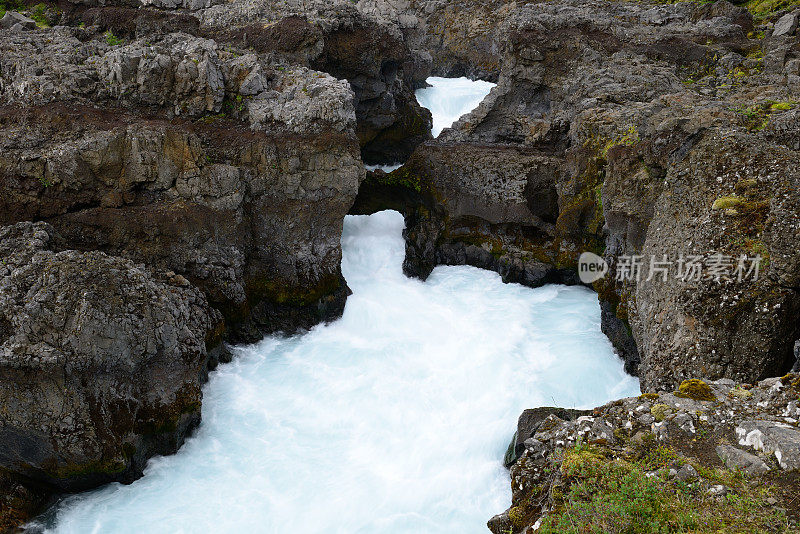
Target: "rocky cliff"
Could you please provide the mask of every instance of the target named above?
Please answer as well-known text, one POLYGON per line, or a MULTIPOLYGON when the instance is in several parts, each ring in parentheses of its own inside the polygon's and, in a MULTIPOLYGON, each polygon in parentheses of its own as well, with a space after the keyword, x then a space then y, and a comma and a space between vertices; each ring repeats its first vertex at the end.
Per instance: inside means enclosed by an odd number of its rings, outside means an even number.
MULTIPOLYGON (((219 357, 223 327, 220 313, 209 306, 205 296, 181 275, 154 269, 97 251, 53 250, 59 237, 49 224, 26 222, 0 228, 0 424, 0 460, 3 490, 9 473, 24 485, 17 493, 85 489, 112 481, 129 482, 140 476, 147 459, 154 454, 173 454, 200 419, 201 386, 208 368, 219 357)), ((5 530, 18 507, 4 502, 0 524, 5 530)))
MULTIPOLYGON (((685 378, 699 376, 753 380, 786 372, 794 362, 793 346, 800 335, 798 281, 798 157, 797 134, 800 50, 797 36, 755 26, 750 13, 728 3, 662 5, 568 2, 499 6, 485 17, 486 4, 473 9, 472 25, 503 36, 495 41, 500 68, 498 85, 481 105, 434 141, 423 144, 391 179, 421 192, 421 207, 408 207, 406 272, 424 278, 437 263, 466 263, 497 270, 508 280, 533 285, 556 281, 574 283, 578 255, 586 250, 604 256, 612 271, 595 285, 603 311, 603 327, 633 372, 639 372, 644 390, 673 386, 685 378), (679 271, 689 257, 706 268, 698 279, 679 271), (643 265, 624 280, 613 279, 633 257, 643 265), (756 281, 750 259, 761 257, 756 281)), ((484 49, 477 40, 472 62, 478 66, 484 49)))
POLYGON ((605 331, 646 391, 672 390, 688 378, 752 380, 781 375, 793 365, 800 332, 800 45, 797 13, 779 3, 758 16, 726 2, 676 4, 563 0, 552 2, 409 0, 282 0, 278 2, 195 0, 70 0, 54 4, 0 3, 0 95, 0 414, 2 525, 18 524, 53 492, 136 478, 149 455, 174 451, 199 417, 200 388, 206 369, 219 358, 220 341, 253 341, 269 331, 295 331, 339 315, 348 292, 339 267, 343 215, 395 207, 407 217, 405 273, 424 278, 438 264, 469 264, 496 270, 507 280, 533 286, 554 282, 578 283, 576 265, 581 252, 596 252, 610 265, 610 274, 596 282, 605 331), (480 77, 498 84, 480 107, 431 141, 431 116, 412 95, 429 74, 480 77), (390 163, 407 162, 391 174, 365 173, 363 163, 390 163), (686 262, 707 269, 695 277, 686 262))

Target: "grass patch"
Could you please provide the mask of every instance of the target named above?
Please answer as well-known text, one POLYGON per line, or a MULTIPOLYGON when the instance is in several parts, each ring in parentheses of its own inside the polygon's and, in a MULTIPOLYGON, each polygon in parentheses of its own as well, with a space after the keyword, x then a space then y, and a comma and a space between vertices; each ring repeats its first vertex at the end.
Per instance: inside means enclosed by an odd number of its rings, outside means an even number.
POLYGON ((119 45, 123 43, 123 39, 117 37, 110 29, 104 33, 105 40, 108 45, 113 46, 119 45))
MULTIPOLYGON (((723 470, 702 470, 711 480, 726 484, 732 491, 719 500, 705 494, 697 484, 688 484, 649 474, 650 465, 644 460, 608 459, 600 449, 578 448, 566 451, 561 468, 561 480, 559 491, 553 491, 553 509, 542 521, 539 533, 603 533, 618 534, 685 532, 702 533, 718 533, 785 532, 789 530, 785 513, 768 506, 766 500, 770 494, 770 488, 765 486, 750 486, 742 476, 723 470)), ((672 456, 661 451, 667 457, 672 456)))

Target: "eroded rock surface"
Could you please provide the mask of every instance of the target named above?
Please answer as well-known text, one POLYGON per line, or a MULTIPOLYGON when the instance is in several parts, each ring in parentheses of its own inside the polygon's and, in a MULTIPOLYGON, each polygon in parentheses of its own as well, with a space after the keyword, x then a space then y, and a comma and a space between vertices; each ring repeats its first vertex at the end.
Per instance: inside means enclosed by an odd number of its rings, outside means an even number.
POLYGON ((498 84, 481 105, 434 141, 420 145, 407 164, 388 179, 419 190, 423 207, 408 214, 406 273, 424 278, 437 263, 465 263, 498 270, 508 280, 534 285, 556 281, 574 284, 578 255, 586 250, 605 257, 611 274, 594 284, 601 301, 604 328, 632 372, 639 372, 644 390, 670 387, 691 376, 753 380, 786 372, 794 363, 793 344, 800 336, 798 278, 800 274, 800 208, 796 130, 800 79, 795 72, 800 50, 794 36, 763 37, 747 11, 727 3, 659 5, 569 1, 470 8, 474 26, 487 30, 473 42, 479 51, 481 39, 493 34, 500 61, 498 84), (721 257, 728 264, 727 277, 705 271, 699 280, 678 279, 679 262, 693 255, 706 265, 721 257), (622 257, 641 256, 639 274, 628 281, 614 281, 622 257), (761 258, 758 281, 735 274, 740 257, 761 258), (651 276, 650 260, 670 262, 669 277, 651 276))
POLYGON ((200 291, 176 273, 150 270, 143 265, 96 251, 55 250, 57 236, 50 224, 26 222, 0 228, 0 445, 0 467, 6 475, 11 474, 36 483, 31 487, 76 491, 112 481, 129 482, 140 475, 147 459, 153 455, 174 453, 200 418, 201 389, 209 361, 221 347, 222 320, 200 291))
POLYGON ((0 181, 4 190, 0 224, 42 218, 55 226, 71 248, 102 250, 175 271, 203 289, 213 305, 223 311, 231 329, 230 339, 256 340, 263 332, 307 327, 341 312, 347 290, 339 271, 341 223, 355 197, 364 172, 354 128, 353 94, 346 82, 307 68, 277 65, 256 54, 240 54, 223 50, 216 42, 180 33, 113 46, 96 39, 82 44, 76 29, 56 28, 46 34, 17 33, 4 36, 1 93, 10 104, 0 110, 0 126, 3 130, 0 181))

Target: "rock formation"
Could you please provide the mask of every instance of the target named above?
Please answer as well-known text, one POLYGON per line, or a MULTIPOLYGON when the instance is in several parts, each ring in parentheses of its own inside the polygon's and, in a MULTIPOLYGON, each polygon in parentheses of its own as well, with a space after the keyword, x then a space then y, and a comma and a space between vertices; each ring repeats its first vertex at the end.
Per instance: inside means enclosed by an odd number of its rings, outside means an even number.
MULTIPOLYGON (((217 358, 221 340, 249 343, 269 332, 303 329, 340 315, 348 291, 340 270, 343 216, 394 207, 406 215, 406 274, 425 278, 437 264, 470 264, 498 271, 506 281, 526 284, 577 283, 576 260, 586 250, 605 257, 612 274, 595 282, 605 331, 645 390, 670 390, 690 377, 752 381, 785 373, 795 362, 800 329, 800 47, 797 11, 783 10, 756 22, 747 10, 725 2, 664 4, 567 0, 537 3, 410 0, 286 0, 265 3, 252 0, 71 0, 6 11, 0 23, 0 394, 1 528, 21 521, 54 492, 134 479, 150 455, 174 451, 199 417, 200 383, 217 358), (481 77, 498 83, 480 107, 431 141, 431 116, 412 95, 430 74, 481 77), (729 268, 721 275, 676 276, 688 259, 729 268), (406 163, 391 174, 364 172, 363 163, 406 163), (741 257, 760 258, 758 277, 735 270, 741 257), (632 257, 642 260, 639 276, 614 278, 632 257)), ((764 434, 763 449, 787 437, 785 431, 749 412, 737 423, 746 435, 764 434)), ((720 448, 720 456, 756 472, 774 465, 731 441, 720 448)), ((531 456, 527 429, 508 453, 531 456)), ((574 433, 588 420, 553 424, 574 433)), ((729 395, 727 382, 714 382, 715 395, 729 395)), ((610 442, 614 431, 598 427, 610 442)))
POLYGON ((129 482, 140 475, 147 459, 152 455, 175 453, 188 431, 199 423, 202 380, 221 348, 222 321, 219 312, 211 308, 203 294, 179 274, 155 270, 97 251, 53 250, 58 237, 50 224, 26 222, 0 228, 0 457, 1 470, 37 484, 69 491, 86 489, 111 481, 129 482))
POLYGON ((711 532, 720 526, 755 531, 796 527, 800 510, 794 505, 796 468, 800 467, 800 431, 797 427, 799 375, 790 374, 780 378, 770 378, 755 384, 740 384, 726 378, 708 383, 695 379, 686 380, 673 392, 648 393, 638 397, 621 399, 582 413, 555 408, 543 408, 522 413, 514 443, 511 472, 513 495, 512 507, 488 521, 490 530, 496 534, 528 532, 536 525, 544 532, 558 532, 559 520, 568 521, 566 514, 576 513, 572 520, 587 528, 600 525, 616 512, 614 498, 635 499, 638 514, 654 521, 662 520, 661 510, 648 499, 661 499, 669 521, 695 521, 711 532), (696 517, 681 518, 681 509, 667 508, 675 495, 686 497, 696 517), (732 517, 725 517, 727 503, 735 503, 744 498, 752 506, 745 517, 740 509, 732 517), (597 493, 606 483, 624 475, 623 483, 609 486, 605 495, 597 493), (580 516, 587 510, 595 510, 595 518, 580 516), (623 484, 637 493, 625 496, 623 484), (592 502, 603 503, 599 508, 592 508, 592 502), (575 500, 567 503, 567 495, 575 500))
MULTIPOLYGON (((566 2, 497 7, 491 16, 482 16, 487 6, 474 7, 472 24, 505 37, 496 41, 500 70, 498 85, 480 106, 436 139, 421 146, 392 180, 420 190, 423 203, 408 215, 406 273, 424 278, 438 263, 466 263, 499 271, 508 280, 535 286, 550 282, 574 283, 577 257, 586 250, 605 256, 612 274, 594 284, 601 301, 604 329, 625 359, 629 372, 639 372, 644 390, 671 386, 692 375, 753 380, 782 373, 792 367, 794 342, 800 337, 798 281, 798 159, 796 133, 800 51, 796 36, 767 36, 755 29, 749 12, 726 3, 645 6, 636 3, 566 2), (681 260, 695 255, 706 265, 721 257, 729 268, 720 280, 707 270, 699 280, 676 280, 681 260), (639 279, 615 281, 619 258, 642 256, 639 279), (741 257, 761 257, 758 280, 740 279, 735 270, 741 257), (650 269, 650 259, 671 261, 668 279, 650 269), (502 10, 501 30, 491 30, 502 10)), ((479 64, 484 49, 478 41, 472 64, 479 64)))

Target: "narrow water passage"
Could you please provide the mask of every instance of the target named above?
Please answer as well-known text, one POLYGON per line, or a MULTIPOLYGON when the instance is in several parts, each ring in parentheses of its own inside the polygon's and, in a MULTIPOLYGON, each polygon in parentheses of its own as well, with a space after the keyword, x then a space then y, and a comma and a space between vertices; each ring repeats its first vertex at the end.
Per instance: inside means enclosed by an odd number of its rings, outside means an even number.
POLYGON ((474 81, 465 77, 459 78, 452 78, 430 77, 425 81, 431 86, 415 91, 415 95, 420 105, 430 110, 433 116, 433 124, 432 133, 434 137, 438 137, 442 130, 449 127, 463 115, 476 108, 496 84, 480 80, 474 81))
POLYGON ((488 518, 507 507, 510 500, 508 475, 500 463, 518 415, 525 408, 543 405, 586 407, 638 391, 637 381, 623 373, 622 364, 600 331, 597 296, 580 287, 549 286, 534 290, 502 282, 497 274, 470 267, 438 267, 426 283, 405 278, 400 267, 403 259, 402 216, 395 212, 383 212, 368 216, 348 216, 345 222, 343 271, 353 291, 342 319, 298 337, 270 337, 255 345, 237 348, 235 361, 214 372, 204 390, 203 424, 177 455, 152 459, 143 478, 128 486, 116 484, 66 500, 59 509, 52 532, 76 533, 245 532, 276 533, 484 533, 488 518))

